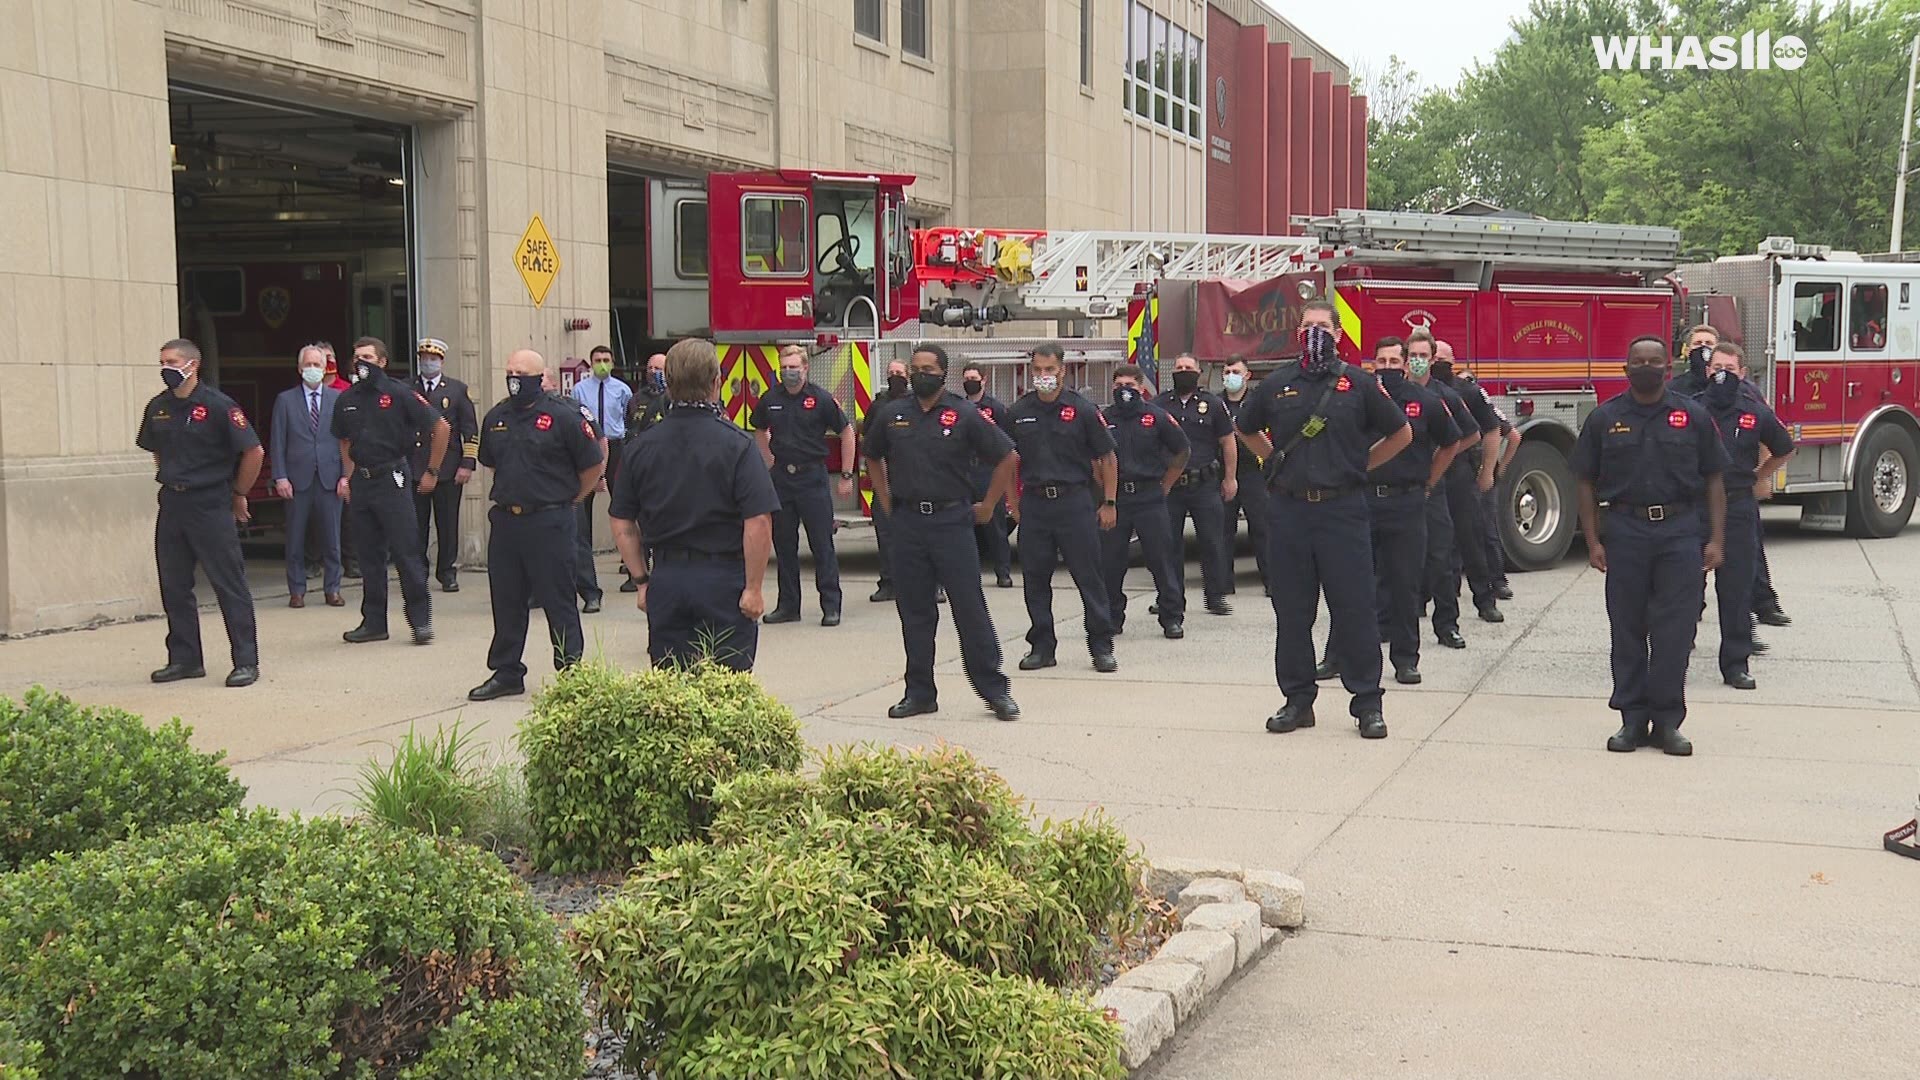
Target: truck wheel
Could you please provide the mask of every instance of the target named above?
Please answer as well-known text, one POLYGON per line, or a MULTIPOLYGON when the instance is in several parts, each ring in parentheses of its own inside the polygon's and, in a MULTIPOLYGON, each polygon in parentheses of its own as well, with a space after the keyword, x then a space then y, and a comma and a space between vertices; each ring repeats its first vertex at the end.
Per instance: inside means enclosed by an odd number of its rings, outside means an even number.
POLYGON ((1521 445, 1496 490, 1500 533, 1509 566, 1518 571, 1544 570, 1557 565, 1568 552, 1575 534, 1577 514, 1573 476, 1565 456, 1551 444, 1540 440, 1528 440, 1521 445))
POLYGON ((1891 423, 1881 423, 1871 430, 1857 458, 1847 505, 1846 534, 1853 537, 1882 538, 1894 536, 1906 526, 1913 511, 1916 491, 1916 449, 1907 431, 1891 423))

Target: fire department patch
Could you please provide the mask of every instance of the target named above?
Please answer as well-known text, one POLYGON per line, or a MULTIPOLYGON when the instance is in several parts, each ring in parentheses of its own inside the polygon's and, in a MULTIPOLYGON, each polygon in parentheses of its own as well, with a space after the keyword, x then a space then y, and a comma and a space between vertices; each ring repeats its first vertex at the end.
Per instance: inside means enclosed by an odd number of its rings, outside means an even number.
POLYGON ((815 409, 817 403, 816 398, 811 395, 803 399, 802 404, 803 408, 809 410, 815 409))
POLYGON ((1738 420, 1738 425, 1741 429, 1748 430, 1754 429, 1757 425, 1757 415, 1750 413, 1742 413, 1738 420))
POLYGON ((981 407, 978 410, 982 417, 984 419, 990 423, 993 422, 994 417, 993 410, 989 407, 981 407))
POLYGON ((1140 423, 1143 428, 1150 428, 1154 426, 1155 422, 1155 416, 1150 411, 1142 415, 1140 423))
POLYGON ((1059 416, 1063 423, 1071 423, 1075 419, 1076 413, 1076 408, 1070 405, 1063 407, 1060 411, 1059 416))
POLYGON ((542 413, 536 418, 535 425, 538 430, 545 431, 551 429, 554 420, 550 414, 542 413))
POLYGON ((196 405, 191 411, 189 415, 189 422, 195 422, 204 421, 209 413, 204 405, 196 405))
POLYGON ((382 394, 379 398, 377 403, 379 408, 384 410, 390 408, 392 404, 392 399, 390 395, 386 394, 382 394))
POLYGON ((236 406, 229 411, 229 417, 232 424, 236 429, 245 430, 249 424, 243 410, 236 406))
POLYGON ((1336 383, 1336 390, 1339 392, 1346 392, 1350 390, 1352 385, 1351 380, 1346 376, 1341 376, 1336 383))
POLYGON ((430 405, 430 403, 426 397, 417 391, 415 391, 414 395, 421 405, 430 405))
POLYGON ((952 409, 946 409, 941 414, 939 418, 940 424, 944 427, 951 428, 957 423, 958 417, 958 413, 952 409))
POLYGON ((1677 429, 1683 429, 1689 426, 1689 416, 1684 410, 1671 410, 1666 421, 1670 427, 1677 429))
POLYGON ((1417 401, 1408 401, 1405 406, 1405 416, 1416 419, 1421 416, 1421 404, 1417 401))
POLYGON ((582 425, 582 429, 585 435, 590 439, 596 439, 597 437, 589 421, 583 420, 582 425))

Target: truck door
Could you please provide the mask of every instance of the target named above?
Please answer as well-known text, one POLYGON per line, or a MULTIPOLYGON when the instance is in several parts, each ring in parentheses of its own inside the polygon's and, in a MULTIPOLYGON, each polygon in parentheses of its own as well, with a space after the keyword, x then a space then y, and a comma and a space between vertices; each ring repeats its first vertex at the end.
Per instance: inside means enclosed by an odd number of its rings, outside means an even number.
POLYGON ((1848 298, 1846 306, 1847 328, 1844 353, 1844 382, 1842 386, 1840 421, 1848 427, 1848 435, 1872 411, 1892 396, 1891 365, 1890 286, 1885 279, 1850 277, 1847 282, 1848 298))
POLYGON ((717 342, 752 342, 811 341, 815 338, 811 188, 806 182, 788 180, 775 173, 715 173, 708 180, 709 320, 717 342))
POLYGON ((709 249, 708 193, 704 184, 683 181, 653 180, 649 187, 648 315, 647 338, 670 339, 703 335, 708 328, 709 249))
MULTIPOLYGON (((1801 441, 1808 446, 1839 444, 1844 431, 1845 366, 1843 301, 1844 279, 1837 275, 1813 277, 1788 276, 1781 284, 1779 334, 1786 357, 1787 394, 1781 396, 1788 408, 1781 419, 1802 425, 1801 441)), ((1838 480, 1839 456, 1822 453, 1819 480, 1838 480)), ((1778 380, 1782 373, 1777 364, 1774 377, 1778 380)))

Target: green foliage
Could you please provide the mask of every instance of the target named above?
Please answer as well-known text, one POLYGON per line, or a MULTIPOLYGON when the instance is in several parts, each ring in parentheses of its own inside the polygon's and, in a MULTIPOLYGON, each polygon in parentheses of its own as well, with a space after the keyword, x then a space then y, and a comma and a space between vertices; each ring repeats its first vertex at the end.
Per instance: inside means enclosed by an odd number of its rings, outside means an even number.
POLYGON ((574 952, 599 998, 630 1035, 630 1062, 651 1061, 663 1078, 741 1076, 923 1076, 1107 1076, 1118 1065, 1112 1025, 1048 985, 1080 978, 1092 953, 1093 928, 1111 924, 1131 906, 1138 868, 1124 836, 1104 817, 1034 828, 1010 788, 963 750, 948 747, 929 753, 867 748, 826 753, 816 781, 774 773, 744 773, 713 791, 712 842, 659 850, 616 897, 574 925, 574 952))
POLYGON ((0 698, 0 870, 11 870, 59 852, 78 852, 99 848, 142 831, 211 817, 240 803, 246 792, 222 764, 224 753, 202 754, 191 749, 188 729, 177 718, 151 731, 138 717, 119 709, 80 706, 64 696, 34 686, 20 703, 0 698))
POLYGON ((302 1080, 436 1080, 441 1077, 571 1079, 579 1074, 585 1022, 577 984, 549 920, 491 854, 376 823, 289 819, 260 810, 176 828, 74 857, 61 856, 0 879, 0 1020, 45 1048, 44 1075, 60 1080, 125 1075, 191 1080, 253 1075, 302 1080))
POLYGON ((0 1080, 40 1080, 44 1055, 42 1046, 38 1042, 24 1040, 19 1037, 16 1027, 4 1017, 0 1017, 0 1080))
POLYGON ((429 738, 411 728, 394 747, 391 758, 384 763, 376 758, 362 764, 354 794, 361 813, 390 825, 434 835, 468 839, 495 851, 529 846, 531 837, 524 780, 514 763, 492 761, 486 749, 456 722, 451 728, 439 728, 429 738))
POLYGON ((703 662, 689 668, 626 673, 597 664, 575 665, 541 693, 520 732, 537 863, 558 872, 625 868, 643 859, 649 850, 690 839, 708 824, 713 788, 740 773, 760 769, 793 771, 800 765, 804 745, 793 713, 765 692, 750 675, 703 662))

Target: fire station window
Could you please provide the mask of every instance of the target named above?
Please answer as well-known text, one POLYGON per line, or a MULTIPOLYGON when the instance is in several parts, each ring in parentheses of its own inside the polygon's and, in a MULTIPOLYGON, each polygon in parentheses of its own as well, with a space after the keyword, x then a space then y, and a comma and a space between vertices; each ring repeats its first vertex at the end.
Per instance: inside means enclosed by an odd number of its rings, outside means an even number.
POLYGON ((854 22, 856 34, 879 41, 885 41, 884 22, 884 0, 854 0, 854 22))
POLYGON ((708 206, 704 200, 686 199, 676 204, 676 230, 675 243, 677 276, 684 278, 706 278, 708 274, 708 206))
POLYGON ((1850 330, 1850 348, 1855 351, 1881 351, 1886 347, 1888 287, 1883 284, 1857 284, 1852 286, 1849 308, 1850 330))
POLYGON ((742 249, 743 271, 749 276, 806 276, 809 269, 809 234, 806 199, 796 196, 749 196, 742 200, 742 249))
POLYGON ((1840 285, 1836 282, 1803 282, 1795 284, 1793 307, 1795 349, 1802 352, 1838 352, 1840 348, 1840 285))
POLYGON ((901 20, 902 52, 923 59, 929 57, 928 38, 928 0, 901 0, 901 20))

